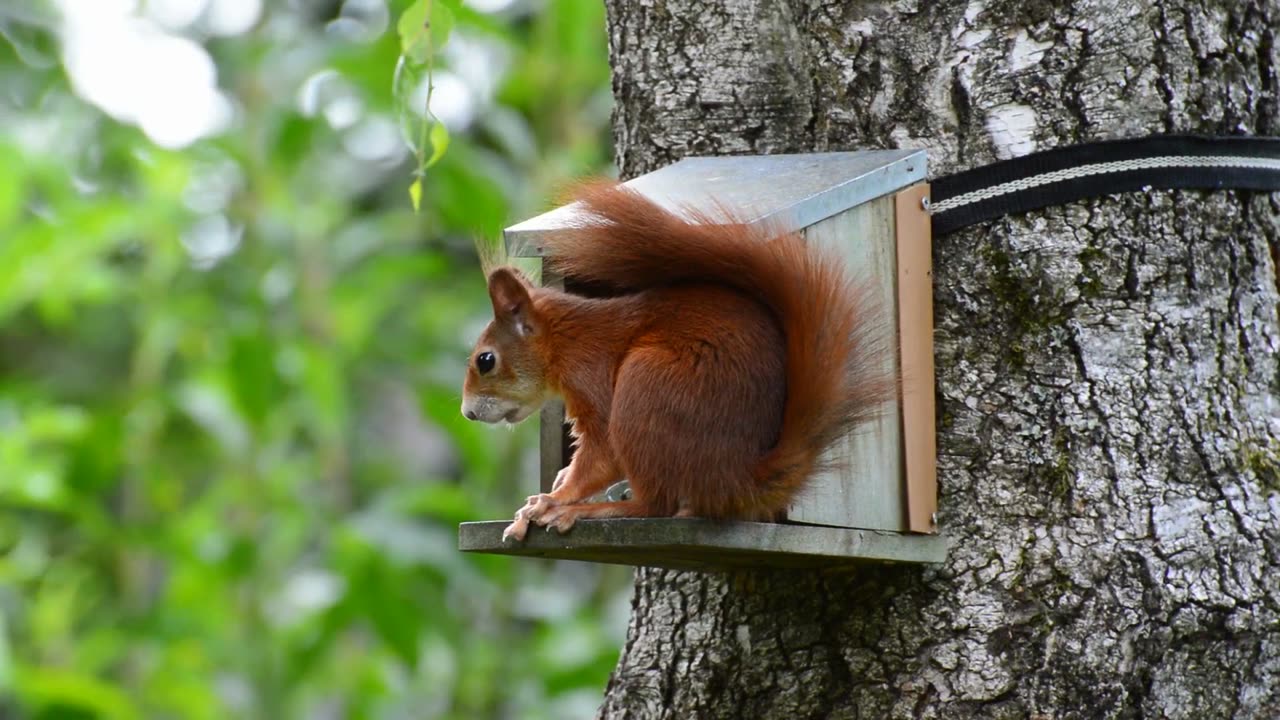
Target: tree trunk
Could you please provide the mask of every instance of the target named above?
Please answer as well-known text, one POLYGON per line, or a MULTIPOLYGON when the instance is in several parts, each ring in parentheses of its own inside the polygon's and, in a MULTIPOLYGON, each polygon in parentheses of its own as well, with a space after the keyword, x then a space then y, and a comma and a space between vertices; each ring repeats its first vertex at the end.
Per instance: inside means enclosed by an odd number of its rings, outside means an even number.
MULTIPOLYGON (((1276 273, 1280 234, 1277 196, 1224 191, 1136 193, 1057 207, 939 238, 934 244, 941 527, 952 543, 943 567, 873 567, 847 576, 772 572, 716 574, 639 570, 628 638, 599 715, 604 718, 1068 718, 1072 717, 1279 718, 1280 712, 1280 338, 1276 273)), ((618 163, 628 178, 689 155, 800 152, 893 147, 927 147, 933 175, 1074 142, 1168 132, 1265 135, 1279 132, 1276 36, 1280 6, 1275 0, 1123 0, 927 2, 608 0, 618 163)))

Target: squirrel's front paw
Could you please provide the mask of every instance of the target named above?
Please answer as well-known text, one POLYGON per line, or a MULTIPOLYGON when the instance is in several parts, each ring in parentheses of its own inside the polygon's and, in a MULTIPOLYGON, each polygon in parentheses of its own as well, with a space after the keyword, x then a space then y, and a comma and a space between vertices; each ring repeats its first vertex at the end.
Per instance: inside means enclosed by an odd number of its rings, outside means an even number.
POLYGON ((545 514, 560 504, 552 495, 548 494, 529 495, 526 504, 516 515, 522 515, 530 521, 536 524, 546 524, 540 521, 545 514))
POLYGON ((573 506, 557 506, 542 514, 538 520, 538 524, 545 526, 549 529, 553 528, 560 534, 565 534, 571 530, 579 516, 578 510, 573 506))
POLYGON ((505 544, 509 539, 513 539, 517 542, 522 542, 526 536, 529 523, 528 518, 518 511, 513 521, 503 530, 502 540, 505 544))
POLYGON ((542 519, 548 512, 556 508, 558 504, 553 497, 548 494, 529 495, 525 505, 516 512, 513 522, 503 531, 503 542, 513 538, 518 542, 524 540, 530 523, 546 526, 547 522, 542 519))

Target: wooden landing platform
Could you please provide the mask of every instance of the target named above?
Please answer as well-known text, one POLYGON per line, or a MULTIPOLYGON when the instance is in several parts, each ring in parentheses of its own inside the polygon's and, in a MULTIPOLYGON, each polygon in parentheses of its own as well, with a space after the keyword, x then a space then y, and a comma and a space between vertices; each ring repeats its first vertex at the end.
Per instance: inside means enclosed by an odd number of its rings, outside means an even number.
POLYGON ((532 526, 524 543, 502 542, 502 531, 510 521, 467 522, 459 525, 459 549, 463 551, 693 570, 717 570, 765 567, 831 569, 849 568, 868 563, 941 563, 946 557, 946 539, 938 535, 911 534, 809 525, 715 521, 681 518, 582 520, 566 535, 532 526))

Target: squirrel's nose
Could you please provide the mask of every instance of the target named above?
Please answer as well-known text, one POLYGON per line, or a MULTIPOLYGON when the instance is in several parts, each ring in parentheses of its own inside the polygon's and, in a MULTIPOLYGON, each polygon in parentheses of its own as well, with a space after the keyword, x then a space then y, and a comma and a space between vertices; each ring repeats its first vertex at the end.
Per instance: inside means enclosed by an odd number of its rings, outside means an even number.
POLYGON ((466 410, 463 415, 469 420, 473 421, 477 419, 477 414, 472 410, 466 410))

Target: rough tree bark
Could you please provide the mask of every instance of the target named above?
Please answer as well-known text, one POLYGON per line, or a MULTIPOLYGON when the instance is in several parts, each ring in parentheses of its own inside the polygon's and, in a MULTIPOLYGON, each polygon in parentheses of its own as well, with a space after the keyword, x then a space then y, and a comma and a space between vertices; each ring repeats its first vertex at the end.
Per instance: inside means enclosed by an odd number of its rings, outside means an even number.
MULTIPOLYGON (((765 572, 725 575, 639 570, 628 638, 599 715, 605 718, 1072 718, 1076 717, 1279 718, 1280 708, 1280 341, 1276 268, 1280 245, 1280 197, 1245 193, 1148 192, 1053 208, 934 240, 942 526, 953 545, 945 567, 870 569, 843 577, 765 572)), ((618 162, 626 177, 650 171, 686 155, 823 151, 867 147, 926 147, 934 175, 1072 142, 1174 131, 1259 135, 1280 133, 1276 0, 973 0, 969 2, 806 0, 608 0, 618 162)))

